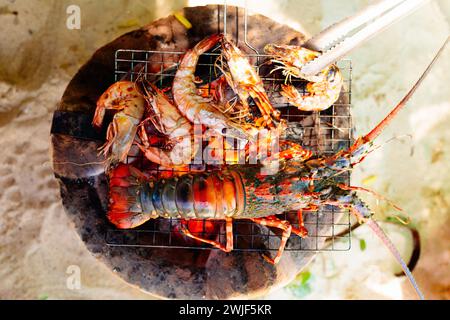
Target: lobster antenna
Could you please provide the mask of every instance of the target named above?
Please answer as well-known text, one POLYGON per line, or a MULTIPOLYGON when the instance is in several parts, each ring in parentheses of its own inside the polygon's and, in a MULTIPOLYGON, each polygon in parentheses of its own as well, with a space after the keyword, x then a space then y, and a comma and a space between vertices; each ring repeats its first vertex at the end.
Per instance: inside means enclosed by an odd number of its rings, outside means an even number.
POLYGON ((364 141, 367 142, 374 140, 382 131, 386 127, 387 127, 392 120, 398 113, 406 104, 410 99, 423 81, 429 73, 433 66, 440 56, 444 50, 448 42, 450 37, 449 36, 439 50, 433 59, 429 64, 426 69, 418 80, 406 95, 391 112, 387 115, 385 119, 379 123, 376 127, 365 136, 363 138, 364 141))
POLYGON ((395 246, 382 229, 373 219, 367 219, 366 223, 375 233, 382 241, 387 247, 399 263, 401 266, 405 274, 408 278, 418 295, 421 300, 425 300, 425 298, 418 286, 406 263, 404 261, 395 246))
POLYGON ((390 123, 397 114, 402 110, 426 77, 429 73, 435 63, 441 55, 449 41, 450 37, 449 36, 434 57, 418 80, 404 97, 390 113, 373 129, 369 133, 362 137, 356 140, 356 142, 348 149, 343 152, 340 152, 326 160, 328 162, 332 162, 346 154, 350 154, 363 145, 372 141, 379 136, 379 135, 390 123))

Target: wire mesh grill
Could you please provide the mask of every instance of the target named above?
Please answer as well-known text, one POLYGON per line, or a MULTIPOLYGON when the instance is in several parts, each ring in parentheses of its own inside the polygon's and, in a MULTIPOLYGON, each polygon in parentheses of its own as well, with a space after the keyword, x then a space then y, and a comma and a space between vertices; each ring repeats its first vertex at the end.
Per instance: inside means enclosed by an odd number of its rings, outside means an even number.
MULTIPOLYGON (((303 112, 289 105, 279 93, 279 87, 284 81, 284 77, 278 73, 270 73, 267 56, 259 54, 249 54, 248 58, 253 63, 262 79, 266 90, 274 107, 281 111, 282 116, 288 123, 288 134, 290 139, 311 150, 316 154, 329 155, 349 146, 352 139, 352 127, 350 111, 351 99, 351 78, 352 68, 350 60, 342 60, 338 64, 344 78, 344 85, 340 97, 333 106, 319 113, 303 112)), ((351 246, 350 233, 342 232, 351 226, 350 214, 346 211, 327 206, 315 212, 304 211, 305 226, 309 234, 305 240, 293 234, 288 242, 285 251, 342 251, 349 250, 351 246)), ((117 50, 115 58, 115 80, 135 80, 139 77, 149 80, 161 88, 170 87, 183 52, 172 52, 129 50, 117 50)), ((180 220, 173 218, 160 218, 150 221, 138 228, 130 230, 108 229, 106 236, 106 243, 113 246, 150 247, 165 247, 199 249, 214 249, 209 245, 190 239, 180 233, 180 220)), ((257 251, 278 250, 280 235, 277 231, 256 224, 248 220, 242 219, 233 221, 234 250, 243 251, 257 251)), ((215 66, 219 54, 216 49, 200 57, 196 73, 200 81, 199 88, 210 93, 211 89, 210 85, 218 76, 215 66)), ((189 222, 195 227, 190 231, 195 235, 224 243, 226 239, 224 221, 199 220, 189 222)), ((299 227, 296 212, 286 212, 279 218, 289 220, 294 227, 299 227)), ((129 161, 144 166, 142 156, 138 150, 131 150, 129 161)), ((293 84, 305 95, 305 80, 292 79, 293 84)), ((206 171, 212 169, 207 165, 190 165, 189 170, 206 171)), ((336 178, 341 182, 349 183, 350 177, 349 174, 336 178)), ((154 169, 157 177, 165 175, 167 170, 154 169)), ((166 92, 170 97, 170 89, 166 92)))

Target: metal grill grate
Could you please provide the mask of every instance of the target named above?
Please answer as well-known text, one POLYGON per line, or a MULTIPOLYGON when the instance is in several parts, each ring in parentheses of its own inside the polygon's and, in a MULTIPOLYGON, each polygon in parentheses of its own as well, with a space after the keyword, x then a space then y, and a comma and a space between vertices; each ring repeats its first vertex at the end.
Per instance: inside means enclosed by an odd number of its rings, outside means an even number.
MULTIPOLYGON (((282 117, 288 121, 290 138, 318 154, 329 155, 349 146, 352 139, 352 128, 350 112, 351 96, 351 77, 352 69, 350 60, 343 60, 338 63, 344 78, 344 87, 340 98, 331 108, 319 113, 303 112, 289 105, 279 93, 279 85, 284 83, 284 78, 278 73, 269 74, 268 57, 264 55, 249 54, 248 58, 256 67, 262 79, 267 92, 275 108, 281 111, 282 117)), ((331 207, 325 207, 316 212, 304 211, 305 225, 309 233, 308 238, 302 239, 295 235, 291 236, 285 250, 328 251, 343 251, 351 249, 350 233, 342 235, 342 231, 350 228, 350 213, 331 207), (328 245, 323 246, 323 240, 327 240, 328 245)), ((172 52, 129 50, 117 50, 115 58, 115 72, 116 80, 135 80, 142 77, 153 82, 162 88, 170 87, 183 52, 172 52)), ((153 247, 165 247, 199 249, 213 249, 211 246, 197 242, 183 235, 178 231, 180 223, 178 219, 172 218, 165 219, 161 218, 148 222, 139 228, 131 230, 123 230, 111 229, 107 231, 106 242, 112 246, 153 247)), ((279 236, 276 230, 257 225, 247 220, 234 220, 234 250, 247 251, 255 251, 278 250, 279 236)), ((215 221, 195 220, 196 232, 191 232, 202 237, 225 242, 225 222, 215 221)), ((219 53, 214 51, 202 55, 196 72, 206 86, 202 90, 210 90, 209 84, 217 77, 214 66, 219 53)), ((297 216, 293 213, 285 213, 283 219, 290 221, 293 226, 298 226, 297 216)), ((304 88, 304 80, 292 80, 298 88, 304 88)), ((350 175, 342 175, 339 180, 349 184, 350 175)), ((140 155, 135 149, 131 156, 134 162, 140 155)), ((196 170, 208 170, 208 165, 201 166, 195 165, 196 170)), ((165 173, 157 170, 157 175, 165 173)), ((166 93, 170 96, 170 90, 166 93)))

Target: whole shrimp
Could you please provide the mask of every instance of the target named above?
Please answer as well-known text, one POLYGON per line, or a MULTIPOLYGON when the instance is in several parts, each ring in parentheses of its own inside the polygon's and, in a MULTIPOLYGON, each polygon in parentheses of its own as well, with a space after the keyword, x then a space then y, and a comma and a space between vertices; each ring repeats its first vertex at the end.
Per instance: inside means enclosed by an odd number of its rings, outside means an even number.
POLYGON ((125 161, 136 135, 138 126, 144 116, 145 108, 145 99, 138 90, 134 82, 126 81, 119 81, 110 86, 100 97, 98 100, 92 124, 95 127, 100 128, 103 122, 106 109, 111 109, 117 111, 112 121, 108 126, 107 133, 106 143, 101 147, 100 151, 106 156, 108 167, 117 163, 125 161))
POLYGON ((180 63, 173 82, 172 89, 173 98, 176 105, 183 116, 193 123, 204 125, 222 135, 225 134, 229 136, 244 140, 248 139, 249 135, 242 126, 222 112, 223 107, 216 104, 212 99, 203 97, 196 85, 195 72, 200 55, 213 48, 222 39, 222 35, 216 34, 202 40, 193 48, 187 51, 180 63))
POLYGON ((164 166, 173 168, 184 165, 189 164, 192 157, 196 152, 197 148, 197 144, 193 143, 193 129, 192 125, 169 100, 167 96, 153 84, 147 82, 144 86, 145 95, 144 96, 151 110, 151 114, 148 118, 159 132, 163 134, 167 139, 167 148, 153 147, 149 145, 148 138, 144 126, 140 126, 139 136, 141 139, 142 143, 137 145, 148 159, 153 162, 164 166))
POLYGON ((318 57, 319 53, 299 46, 267 44, 264 49, 265 53, 272 57, 271 61, 280 65, 272 71, 280 69, 285 77, 287 82, 281 85, 281 95, 287 98, 288 102, 303 111, 320 111, 325 110, 331 106, 339 97, 343 84, 343 78, 338 67, 333 64, 321 71, 318 75, 312 76, 307 76, 301 73, 301 67, 308 62, 318 57), (305 94, 301 94, 294 85, 287 83, 291 81, 292 77, 304 79, 308 81, 305 94))
POLYGON ((219 68, 222 70, 228 83, 235 93, 239 96, 241 103, 248 114, 249 107, 248 102, 249 96, 253 99, 263 118, 255 121, 256 126, 261 124, 269 128, 275 127, 275 123, 280 122, 280 112, 273 107, 264 88, 262 81, 255 69, 250 63, 248 59, 234 43, 224 36, 221 43, 222 47, 222 55, 225 58, 220 60, 221 64, 219 68))

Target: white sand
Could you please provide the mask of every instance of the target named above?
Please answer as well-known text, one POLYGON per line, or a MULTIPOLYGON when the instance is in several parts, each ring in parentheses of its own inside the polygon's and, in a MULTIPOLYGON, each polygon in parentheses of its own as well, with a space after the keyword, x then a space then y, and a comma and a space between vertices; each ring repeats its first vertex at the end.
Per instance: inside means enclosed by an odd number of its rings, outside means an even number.
MULTIPOLYGON (((0 169, 0 298, 55 299, 67 298, 72 299, 151 298, 146 294, 127 285, 91 256, 73 229, 60 203, 58 186, 53 178, 49 158, 49 133, 52 114, 69 80, 97 48, 126 32, 182 7, 185 1, 174 1, 171 7, 163 1, 125 1, 95 2, 86 0, 70 1, 49 0, 37 2, 0 0, 0 129, 0 149, 3 154, 0 169), (65 29, 65 8, 74 2, 81 5, 82 29, 73 31, 65 29), (81 267, 81 290, 68 290, 66 269, 72 265, 81 267)), ((422 256, 414 273, 428 298, 450 298, 449 260, 450 256, 449 236, 450 174, 448 164, 450 160, 449 127, 450 114, 449 67, 449 49, 403 112, 379 139, 380 143, 394 136, 412 135, 412 139, 398 140, 383 146, 354 171, 353 184, 362 185, 365 177, 374 175, 378 178, 367 186, 385 195, 406 211, 423 236, 422 256)), ((421 73, 449 32, 448 20, 450 9, 448 1, 435 1, 375 38, 353 53, 353 114, 358 134, 366 132, 384 116, 407 91, 421 73)), ((361 228, 354 236, 366 239, 367 249, 362 253, 355 238, 351 252, 324 253, 310 266, 312 293, 305 298, 410 298, 414 296, 405 280, 392 276, 393 263, 388 253, 366 228, 361 228), (332 272, 323 266, 334 265, 332 272)), ((370 1, 358 0, 339 1, 323 0, 286 1, 249 2, 252 12, 259 12, 296 27, 303 26, 311 35, 331 23, 364 7, 370 1)), ((391 208, 369 197, 365 197, 380 219, 392 213, 391 208)), ((286 289, 271 293, 270 298, 293 297, 286 289)), ((211 1, 190 1, 190 4, 202 4, 211 1)), ((394 239, 400 243, 401 236, 394 239)))

